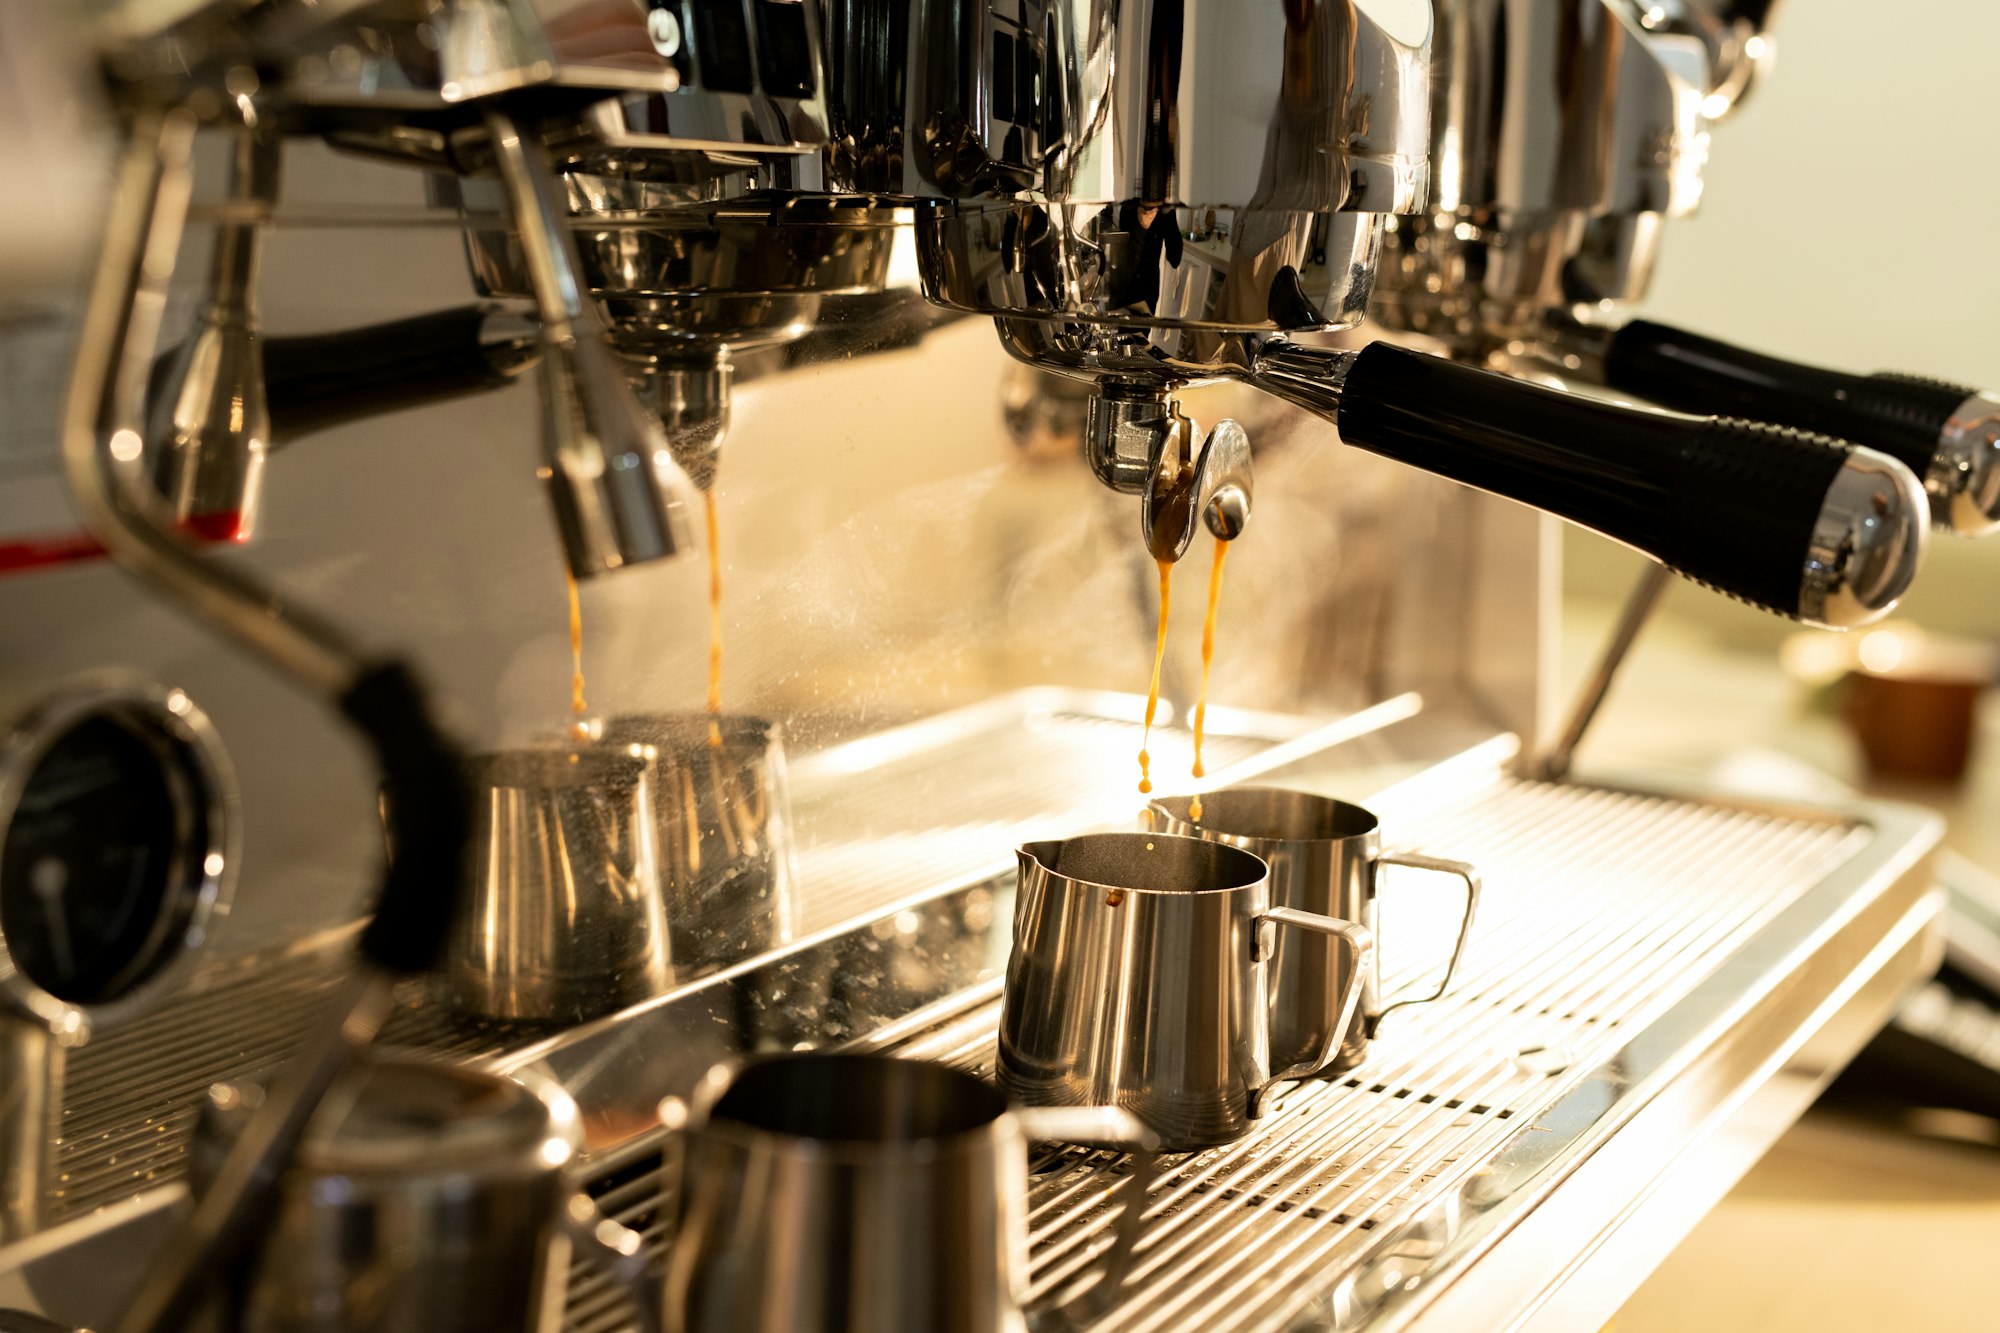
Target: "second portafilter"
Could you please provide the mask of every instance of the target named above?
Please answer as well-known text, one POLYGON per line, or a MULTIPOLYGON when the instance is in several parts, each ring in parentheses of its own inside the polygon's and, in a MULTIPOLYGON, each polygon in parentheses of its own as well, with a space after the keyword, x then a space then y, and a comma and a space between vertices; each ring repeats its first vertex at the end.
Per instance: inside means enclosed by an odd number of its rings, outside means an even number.
POLYGON ((1427 216, 1399 221, 1389 233, 1370 318, 1393 332, 1437 341, 1467 364, 1495 364, 1531 378, 1600 386, 1685 412, 1711 412, 1825 434, 1894 457, 1923 481, 1934 527, 1978 534, 2000 526, 2000 398, 1971 386, 1905 374, 1853 374, 1786 360, 1625 314, 1648 290, 1667 224, 1700 205, 1712 120, 1731 113, 1770 58, 1770 4, 1617 0, 1442 0, 1432 63, 1432 153, 1437 163, 1427 216), (1527 83, 1530 96, 1490 97, 1520 67, 1551 72, 1527 83))
MULTIPOLYGON (((1018 63, 1023 35, 980 24, 947 32, 925 6, 912 6, 905 86, 901 121, 877 132, 912 146, 908 159, 930 170, 904 187, 919 191, 918 241, 927 294, 944 305, 994 316, 1008 351, 1045 368, 1092 380, 1100 392, 1086 446, 1101 477, 1151 496, 1143 517, 1156 556, 1178 553, 1159 533, 1160 519, 1189 511, 1162 501, 1201 487, 1204 475, 1172 396, 1186 384, 1241 378, 1336 423, 1344 442, 1554 513, 1636 547, 1692 578, 1756 605, 1818 624, 1853 625, 1883 615, 1905 589, 1924 551, 1923 491, 1895 461, 1805 433, 1593 403, 1383 343, 1355 351, 1300 346, 1288 334, 1353 326, 1365 311, 1387 217, 1424 206, 1429 95, 1424 45, 1396 37, 1351 0, 1149 0, 1121 5, 1107 23, 1077 0, 1055 0, 1029 42, 1038 95, 1004 122, 978 80, 933 78, 919 54, 950 40, 964 69, 991 68, 1006 38, 1018 63)), ((850 88, 833 89, 835 121, 850 88)))
MULTIPOLYGON (((1549 310, 1549 351, 1567 372, 1672 409, 1743 415, 1837 436, 1897 458, 1923 481, 1934 526, 1972 536, 2000 530, 2000 394, 1966 384, 1904 373, 1855 374, 1788 360, 1663 324, 1624 317, 1649 289, 1668 214, 1642 208, 1617 210, 1591 220, 1564 271, 1562 302, 1549 310)), ((1748 30, 1768 59, 1770 5, 1732 5, 1731 28, 1748 30)), ((1707 103, 1723 100, 1740 63, 1718 58, 1707 66, 1701 94, 1707 103)), ((1618 89, 1622 116, 1644 116, 1658 93, 1636 82, 1618 89)), ((1675 28, 1648 28, 1645 43, 1662 65, 1675 59, 1675 28)), ((1681 7, 1699 16, 1711 6, 1684 0, 1681 7)), ((1629 9, 1634 0, 1611 0, 1629 9)))

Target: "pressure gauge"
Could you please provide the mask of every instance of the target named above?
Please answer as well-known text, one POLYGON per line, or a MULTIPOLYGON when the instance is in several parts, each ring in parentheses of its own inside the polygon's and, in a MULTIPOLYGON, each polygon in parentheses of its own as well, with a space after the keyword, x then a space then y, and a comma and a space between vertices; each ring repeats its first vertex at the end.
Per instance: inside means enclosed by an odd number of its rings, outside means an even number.
POLYGON ((122 679, 89 681, 47 697, 0 735, 0 1004, 44 1022, 59 1039, 79 1040, 94 1026, 136 1006, 193 955, 232 882, 235 865, 235 791, 229 765, 210 721, 182 690, 122 679))

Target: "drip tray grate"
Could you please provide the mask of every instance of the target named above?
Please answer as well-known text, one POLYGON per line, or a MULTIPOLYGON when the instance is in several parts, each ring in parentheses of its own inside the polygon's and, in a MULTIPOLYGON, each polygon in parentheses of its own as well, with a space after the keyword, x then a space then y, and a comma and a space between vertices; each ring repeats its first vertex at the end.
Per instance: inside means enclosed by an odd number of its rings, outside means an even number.
MULTIPOLYGON (((1825 999, 1847 986, 1903 921, 1917 920, 1922 886, 1909 887, 1935 826, 1872 807, 1868 821, 1516 779, 1464 764, 1422 776, 1371 800, 1393 845, 1475 862, 1486 881, 1481 913, 1448 998, 1391 1015, 1363 1064, 1339 1080, 1286 1086, 1250 1135, 1231 1146, 1167 1159, 1152 1186, 1130 1286, 1092 1326, 1120 1330, 1346 1327, 1414 1306, 1419 1275, 1442 1282, 1542 1188, 1600 1148, 1724 1028, 1740 1034, 1761 994, 1825 999)), ((1013 902, 1007 851, 1030 820, 1038 833, 1129 819, 1081 798, 1131 761, 1131 728, 1073 696, 1039 693, 813 755, 799 763, 794 791, 807 919, 825 928, 793 948, 687 985, 663 1001, 571 1030, 460 1024, 412 992, 385 1040, 502 1069, 533 1066, 569 1086, 593 1126, 648 1126, 661 1096, 686 1092, 712 1061, 748 1049, 855 1046, 947 1061, 988 1076, 1013 902), (975 784, 954 788, 954 758, 1022 779, 1053 805, 1016 812, 975 784), (875 874, 866 892, 838 868, 871 847, 875 874), (877 793, 867 825, 843 804, 852 789, 877 793)), ((271 959, 218 961, 199 987, 148 1019, 76 1052, 64 1107, 53 1215, 70 1219, 179 1177, 195 1105, 208 1082, 281 1059, 339 975, 345 940, 271 959)), ((1040 1153, 1031 1190, 1030 1313, 1049 1314, 1091 1283, 1113 1237, 1128 1158, 1070 1147, 1040 1153)), ((1385 879, 1378 924, 1388 998, 1430 992, 1456 935, 1458 896, 1401 868, 1385 879)), ((645 1129, 593 1143, 589 1186, 609 1213, 641 1231, 656 1261, 670 1241, 672 1146, 645 1129)), ((1376 715, 1317 730, 1273 718, 1239 732, 1225 781, 1246 780, 1414 711, 1395 701, 1376 715)), ((623 1293, 580 1262, 568 1288, 568 1327, 582 1333, 637 1327, 623 1293)))
MULTIPOLYGON (((1770 923, 1855 856, 1874 836, 1863 824, 1612 791, 1501 779, 1449 803, 1426 801, 1420 789, 1375 803, 1400 843, 1477 861, 1486 877, 1483 911, 1452 996, 1388 1019, 1366 1063, 1341 1080, 1290 1085, 1248 1137, 1227 1147, 1167 1158, 1154 1184, 1130 1284, 1118 1304, 1091 1327, 1124 1330, 1284 1328, 1382 1244, 1393 1244, 1398 1274, 1414 1271, 1445 1244, 1419 1224, 1475 1202, 1503 1194, 1523 1163, 1523 1138, 1558 1137, 1543 1120, 1578 1097, 1582 1084, 1770 923)), ((1090 1280, 1112 1242, 1127 1157, 1070 1147, 1038 1155, 1031 1195, 1031 1312, 1048 1313, 1090 1280)), ((1389 961, 1391 994, 1433 986, 1433 961, 1448 952, 1453 922, 1449 905, 1392 877, 1383 894, 1383 937, 1413 936, 1389 961)), ((990 1077, 999 1001, 989 980, 956 1012, 921 1030, 848 1045, 946 1061, 990 1077)), ((570 1325, 580 1333, 605 1333, 630 1324, 601 1277, 582 1270, 573 1288, 570 1325)), ((630 1209, 660 1247, 672 1202, 657 1194, 630 1209)), ((1365 1294, 1349 1291, 1348 1309, 1367 1307, 1365 1294)))
MULTIPOLYGON (((923 897, 993 875, 1009 863, 1011 847, 1025 836, 1129 817, 1128 789, 1145 701, 1121 694, 1037 687, 806 755, 793 764, 792 823, 799 850, 801 936, 879 915, 896 901, 923 897)), ((179 1178, 200 1100, 210 1083, 265 1072, 291 1052, 346 964, 349 930, 291 948, 212 961, 185 994, 124 1029, 107 1032, 71 1055, 45 1215, 50 1223, 67 1221, 179 1178)), ((1222 778, 1242 777, 1415 713, 1415 696, 1401 696, 1331 725, 1293 716, 1213 709, 1209 755, 1222 778)), ((488 1023, 455 1017, 413 983, 384 1035, 385 1043, 457 1060, 497 1059, 563 1032, 561 1025, 488 1023)), ((1191 735, 1164 722, 1153 739, 1161 772, 1184 771, 1192 759, 1191 735)))

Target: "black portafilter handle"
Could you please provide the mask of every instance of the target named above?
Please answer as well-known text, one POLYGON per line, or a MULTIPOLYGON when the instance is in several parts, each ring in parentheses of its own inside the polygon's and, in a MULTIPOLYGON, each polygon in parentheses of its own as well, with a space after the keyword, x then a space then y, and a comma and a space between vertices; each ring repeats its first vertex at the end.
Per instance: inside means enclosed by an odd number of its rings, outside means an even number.
MULTIPOLYGON (((1781 615, 1832 628, 1862 624, 1886 614, 1908 586, 1928 538, 1923 491, 1907 468, 1879 454, 1809 433, 1756 423, 1636 409, 1554 390, 1379 342, 1353 355, 1337 391, 1336 423, 1344 442, 1562 517, 1642 551, 1698 583, 1781 615)), ((1260 360, 1257 382, 1297 402, 1307 399, 1270 380, 1260 360)))
MULTIPOLYGON (((333 332, 260 339, 259 348, 274 446, 344 423, 504 387, 532 364, 538 350, 533 327, 496 304, 476 304, 333 332)), ((177 346, 155 359, 150 396, 157 397, 167 384, 182 350, 177 346)))
POLYGON ((1751 418, 1827 434, 1880 451, 1909 467, 1926 486, 1935 525, 1962 532, 1985 533, 2000 525, 2000 400, 1967 385, 1896 373, 1853 374, 1781 359, 1650 321, 1634 321, 1611 333, 1602 353, 1605 385, 1674 409, 1751 418))
POLYGON ((533 358, 533 330, 495 305, 470 305, 353 329, 265 340, 262 351, 268 407, 277 444, 347 422, 499 388, 511 382, 533 358))

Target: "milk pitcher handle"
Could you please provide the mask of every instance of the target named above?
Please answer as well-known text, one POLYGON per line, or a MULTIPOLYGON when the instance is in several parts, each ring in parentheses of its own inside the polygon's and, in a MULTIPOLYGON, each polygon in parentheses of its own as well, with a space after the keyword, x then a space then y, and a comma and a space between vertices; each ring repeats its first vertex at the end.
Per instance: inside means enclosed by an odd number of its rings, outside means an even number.
MULTIPOLYGON (((1268 959, 1275 952, 1275 942, 1271 937, 1271 927, 1291 927, 1336 937, 1343 941, 1351 955, 1351 966, 1339 999, 1337 1020, 1327 1029, 1319 1051, 1304 1062, 1270 1074, 1267 1086, 1284 1080, 1309 1075, 1329 1064, 1339 1053, 1355 1017, 1374 964, 1374 937, 1365 927, 1335 918, 1278 906, 1259 913, 1255 943, 1257 960, 1268 959)), ((1261 1098, 1253 1097, 1253 1109, 1261 1105, 1261 1098)))
POLYGON ((1382 1019, 1396 1008, 1435 1001, 1446 994, 1457 968, 1475 916, 1482 886, 1480 875, 1476 868, 1467 863, 1412 853, 1384 853, 1375 862, 1378 879, 1382 867, 1395 866, 1424 870, 1453 876, 1462 881, 1466 896, 1465 909, 1458 934, 1444 975, 1433 994, 1399 1000, 1367 1020, 1367 1035, 1372 1039, 1382 1019))
POLYGON ((1141 1118, 1122 1108, 1102 1106, 1014 1106, 1010 1112, 1030 1140, 1091 1143, 1126 1148, 1132 1155, 1132 1168, 1120 1190, 1123 1204, 1113 1244, 1107 1253, 1103 1273, 1085 1300, 1091 1308, 1108 1307, 1119 1295, 1131 1269, 1156 1168, 1159 1137, 1141 1118))

